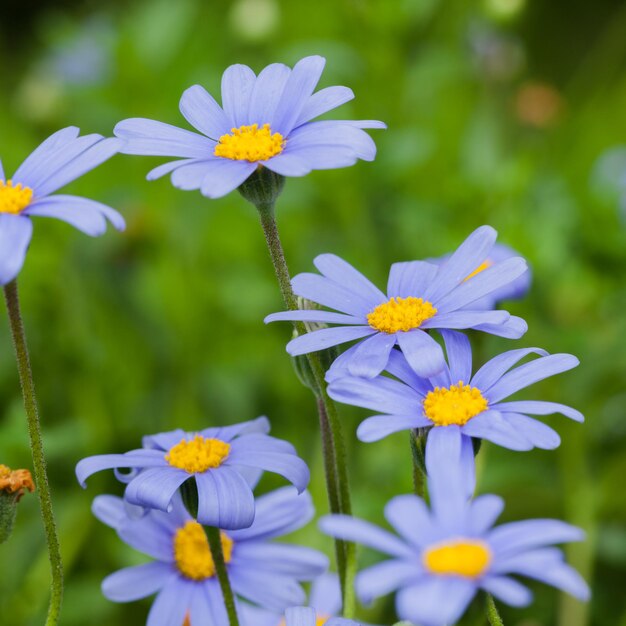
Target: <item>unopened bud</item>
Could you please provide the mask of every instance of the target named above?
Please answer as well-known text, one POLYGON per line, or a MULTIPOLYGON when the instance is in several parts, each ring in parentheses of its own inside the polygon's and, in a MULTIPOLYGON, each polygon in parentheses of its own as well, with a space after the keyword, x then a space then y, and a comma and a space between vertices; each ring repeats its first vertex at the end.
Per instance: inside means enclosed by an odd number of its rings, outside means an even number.
POLYGON ((5 542, 10 537, 13 527, 17 510, 17 504, 26 491, 34 492, 35 486, 29 471, 24 469, 12 470, 8 467, 0 464, 0 544, 5 542))
POLYGON ((242 196, 260 210, 273 206, 276 200, 282 191, 285 183, 285 177, 274 172, 260 165, 238 189, 242 196))

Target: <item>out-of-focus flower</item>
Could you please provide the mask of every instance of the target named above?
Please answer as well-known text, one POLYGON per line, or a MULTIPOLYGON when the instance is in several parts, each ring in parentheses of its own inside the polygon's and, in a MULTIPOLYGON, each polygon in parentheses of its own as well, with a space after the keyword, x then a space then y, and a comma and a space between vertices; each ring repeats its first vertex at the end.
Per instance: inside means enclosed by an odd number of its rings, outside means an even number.
MULTIPOLYGON (((527 293, 530 288, 532 277, 531 269, 529 268, 516 279, 487 295, 483 298, 469 305, 473 309, 483 309, 487 310, 494 309, 499 302, 506 300, 515 300, 523 298, 527 293)), ((506 245, 496 243, 493 247, 487 259, 472 272, 467 278, 468 279, 497 263, 507 260, 507 259, 521 256, 518 252, 506 245)), ((447 260, 450 256, 446 256, 428 260, 438 266, 447 260)))
MULTIPOLYGON (((370 409, 382 414, 368 418, 362 422, 357 431, 360 440, 368 442, 376 441, 401 430, 432 427, 428 434, 427 445, 427 463, 431 446, 459 446, 461 439, 480 438, 513 450, 528 450, 533 448, 554 449, 560 444, 560 437, 552 428, 527 415, 545 415, 560 413, 576 421, 583 422, 582 413, 568 406, 553 402, 524 400, 504 402, 506 398, 536 382, 575 367, 580 363, 575 356, 568 354, 550 354, 536 347, 509 351, 496 356, 472 375, 472 353, 469 340, 465 335, 452 331, 442 331, 449 362, 439 375, 427 379, 419 377, 399 351, 393 351, 386 370, 399 380, 381 376, 371 380, 355 377, 338 378, 331 383, 328 390, 331 397, 342 402, 370 409), (512 369, 522 359, 531 354, 539 354, 539 358, 512 369)), ((445 463, 445 455, 437 461, 445 463)))
POLYGON ((30 218, 35 216, 52 217, 65 221, 88 235, 97 236, 105 232, 107 218, 119 231, 125 228, 124 220, 118 212, 107 206, 96 201, 71 195, 51 194, 99 165, 118 152, 121 142, 117 139, 94 134, 79 137, 79 128, 68 127, 53 134, 31 153, 11 178, 7 178, 0 161, 0 284, 6 284, 15 278, 22 267, 32 234, 32 223, 30 218))
MULTIPOLYGON (((103 594, 114 602, 129 602, 158 593, 150 611, 147 626, 170 626, 183 623, 187 617, 192 626, 228 626, 228 620, 207 537, 203 528, 187 511, 178 495, 173 499, 170 513, 153 510, 139 517, 128 510, 127 505, 122 499, 112 496, 99 496, 94 500, 93 511, 96 517, 116 530, 121 539, 131 546, 156 560, 147 564, 123 569, 106 578, 102 585, 103 594)), ((313 579, 325 571, 328 565, 328 559, 318 551, 297 545, 274 543, 269 540, 296 530, 310 521, 314 513, 309 493, 298 495, 292 489, 283 488, 258 498, 256 505, 257 515, 249 529, 221 532, 222 547, 230 582, 238 601, 242 599, 281 614, 287 607, 303 604, 306 594, 299 583, 313 579)))
POLYGON ((292 445, 285 441, 268 436, 269 424, 267 418, 261 417, 255 420, 221 428, 209 428, 196 433, 179 430, 143 437, 143 448, 123 454, 98 455, 81 460, 76 466, 76 474, 81 485, 85 486, 85 480, 94 473, 105 469, 134 468, 130 475, 116 475, 127 483, 125 499, 132 504, 166 511, 178 489, 189 479, 194 478, 198 493, 198 519, 202 524, 227 529, 247 528, 252 524, 255 514, 255 505, 249 469, 274 472, 286 478, 302 493, 309 481, 309 471, 304 461, 298 457, 292 445))
POLYGON ((526 125, 541 129, 547 128, 554 125, 562 114, 564 107, 564 102, 560 93, 552 85, 535 82, 531 82, 522 85, 518 91, 514 102, 515 112, 519 120, 526 125))
POLYGON ((127 119, 117 124, 114 133, 125 141, 122 152, 132 154, 177 157, 181 159, 156 167, 147 176, 152 180, 171 173, 172 185, 185 190, 199 189, 207 197, 218 198, 237 188, 262 165, 281 176, 303 176, 315 169, 331 169, 353 165, 360 159, 373 161, 376 151, 375 144, 363 128, 386 128, 381 121, 310 121, 352 99, 354 95, 350 88, 339 86, 327 87, 313 94, 326 61, 318 55, 301 59, 292 69, 280 63, 270 64, 256 76, 250 68, 241 64, 230 66, 224 73, 222 79, 222 107, 202 86, 194 85, 183 93, 180 103, 181 113, 201 134, 156 121, 140 118, 127 119))
POLYGON ((285 626, 358 626, 359 622, 339 617, 329 617, 321 616, 313 607, 291 607, 285 611, 285 618, 284 622, 285 626))
POLYGON ((302 273, 292 279, 293 290, 299 296, 342 312, 315 310, 288 311, 269 315, 264 321, 292 320, 336 324, 340 326, 320 330, 297 337, 288 343, 287 350, 292 356, 316 351, 354 340, 364 340, 344 352, 334 363, 328 374, 329 381, 345 370, 355 376, 374 377, 384 369, 392 349, 397 343, 416 372, 423 376, 434 376, 446 366, 442 348, 426 331, 433 329, 474 329, 501 336, 519 338, 527 329, 526 322, 503 311, 473 310, 471 305, 515 280, 527 270, 526 262, 521 258, 511 258, 495 264, 476 275, 471 275, 488 257, 498 235, 492 227, 484 226, 475 230, 441 266, 423 261, 417 261, 393 264, 390 271, 386 295, 349 264, 336 256, 329 254, 317 256, 314 263, 323 276, 302 273))
POLYGON ((7 540, 11 534, 16 516, 17 508, 16 506, 26 491, 33 492, 35 489, 35 485, 32 479, 31 473, 25 469, 11 470, 8 466, 0 464, 0 544, 7 540))
POLYGON ((358 573, 355 590, 364 603, 396 591, 396 609, 400 618, 424 626, 442 626, 456 623, 480 588, 507 604, 518 607, 528 605, 532 599, 531 591, 510 576, 521 575, 544 582, 583 600, 589 599, 589 591, 585 582, 575 570, 565 563, 562 552, 551 544, 583 540, 582 530, 558 520, 540 519, 515 522, 493 527, 504 506, 502 499, 494 495, 483 495, 470 502, 459 478, 460 465, 450 462, 439 467, 429 478, 430 510, 422 499, 413 495, 398 496, 389 501, 385 508, 385 517, 400 537, 360 519, 341 515, 326 516, 320 520, 320 528, 331 536, 363 544, 393 557, 358 573))

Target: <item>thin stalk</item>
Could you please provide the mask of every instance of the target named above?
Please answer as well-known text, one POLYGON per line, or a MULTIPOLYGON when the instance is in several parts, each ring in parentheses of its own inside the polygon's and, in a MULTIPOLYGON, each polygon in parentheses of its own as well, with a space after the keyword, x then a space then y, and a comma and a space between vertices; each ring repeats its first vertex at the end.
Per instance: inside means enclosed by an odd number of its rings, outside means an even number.
POLYGON ((416 430, 410 430, 409 434, 412 457, 414 490, 416 495, 424 499, 426 495, 424 468, 425 464, 423 456, 423 451, 418 442, 418 435, 416 430))
POLYGON ((486 595, 486 606, 487 618, 490 626, 504 626, 503 622, 500 616, 496 606, 493 597, 488 592, 486 595))
POLYGON ((206 532, 217 576, 224 599, 230 626, 239 626, 239 622, 235 605, 233 592, 230 583, 223 554, 220 529, 215 527, 205 527, 206 532))
MULTIPOLYGON (((335 404, 326 392, 325 372, 317 353, 310 353, 307 358, 317 386, 318 408, 323 407, 319 414, 324 452, 324 461, 331 513, 351 514, 351 507, 345 448, 339 418, 335 404)), ((291 281, 274 214, 274 207, 270 204, 257 204, 263 230, 284 301, 289 310, 298 310, 297 300, 291 286, 291 281)), ((354 544, 336 539, 337 562, 342 590, 344 617, 351 618, 354 613, 355 604, 353 588, 354 577, 356 570, 356 556, 354 544)), ((302 323, 296 323, 296 328, 299 334, 303 334, 307 331, 302 323)))
POLYGON ((4 292, 25 409, 35 477, 51 570, 51 591, 49 607, 45 626, 54 626, 58 623, 63 593, 63 570, 59 543, 53 509, 50 488, 47 473, 37 402, 24 327, 21 316, 17 284, 16 279, 4 286, 4 292))

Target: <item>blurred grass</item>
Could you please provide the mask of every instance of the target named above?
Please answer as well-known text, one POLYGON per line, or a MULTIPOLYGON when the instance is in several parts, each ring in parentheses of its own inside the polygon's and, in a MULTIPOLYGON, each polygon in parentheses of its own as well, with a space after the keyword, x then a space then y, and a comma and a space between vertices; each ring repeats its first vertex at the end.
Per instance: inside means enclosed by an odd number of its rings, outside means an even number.
MULTIPOLYGON (((390 130, 373 133, 380 149, 376 162, 290 180, 277 210, 291 272, 309 271, 315 254, 332 250, 382 285, 390 262, 446 254, 479 224, 489 223, 533 265, 534 285, 527 299, 508 308, 529 320, 530 331, 519 343, 580 356, 577 370, 536 386, 529 396, 573 404, 588 416, 584 426, 549 417, 564 438, 559 451, 518 454, 486 445, 480 458, 480 491, 496 491, 507 499, 506 519, 559 516, 586 527, 590 540, 567 551, 594 588, 594 600, 588 608, 535 584, 536 603, 524 611, 501 609, 506 626, 597 626, 626 624, 626 500, 623 495, 626 385, 626 234, 624 230, 626 103, 626 10, 621 2, 565 2, 400 0, 289 2, 283 0, 66 2, 7 3, 0 16, 0 146, 5 169, 10 172, 49 133, 68 124, 108 135, 119 119, 142 115, 185 126, 176 106, 183 89, 198 82, 217 94, 222 70, 233 62, 247 63, 257 71, 271 61, 293 62, 315 52, 329 58, 321 85, 346 84, 358 97, 335 115, 386 120, 390 130)), ((282 306, 255 214, 236 193, 216 202, 173 189, 167 180, 147 183, 144 175, 160 159, 119 156, 67 189, 114 205, 128 218, 128 232, 92 240, 53 220, 37 219, 33 244, 20 280, 67 573, 63 625, 144 624, 148 602, 116 606, 100 596, 99 581, 112 571, 141 559, 90 516, 89 507, 94 494, 121 491, 110 475, 95 476, 84 493, 72 477, 75 461, 89 454, 124 451, 138 445, 141 435, 177 427, 192 429, 269 414, 276 435, 293 441, 313 470, 312 490, 320 512, 326 512, 314 403, 295 379, 283 347, 290 333, 286 325, 263 326, 262 318, 282 306)), ((14 538, 0 549, 0 622, 5 626, 40 625, 47 600, 47 567, 35 498, 23 499, 14 538)), ((352 434, 364 411, 342 407, 349 450, 356 513, 378 522, 388 497, 411 490, 410 453, 403 434, 373 445, 359 444, 352 434)), ((7 325, 0 329, 0 461, 16 467, 29 465, 29 452, 7 325)), ((390 623, 393 606, 388 598, 363 614, 371 623, 390 623)), ((331 545, 310 526, 295 538, 329 551, 331 545)), ((480 347, 485 358, 512 346, 510 342, 489 337, 480 347)), ((376 557, 363 551, 363 564, 376 557)))

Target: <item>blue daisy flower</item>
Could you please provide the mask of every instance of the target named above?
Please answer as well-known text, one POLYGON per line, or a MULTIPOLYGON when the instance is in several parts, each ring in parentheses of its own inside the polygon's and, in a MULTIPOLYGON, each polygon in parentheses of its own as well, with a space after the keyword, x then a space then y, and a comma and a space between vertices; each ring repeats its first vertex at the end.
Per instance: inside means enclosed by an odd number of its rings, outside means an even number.
MULTIPOLYGON (((179 495, 173 498, 171 510, 167 513, 153 509, 144 514, 132 510, 122 498, 107 495, 95 497, 93 511, 98 519, 115 529, 122 540, 135 549, 155 559, 147 564, 126 568, 107 577, 102 584, 103 595, 114 602, 130 602, 158 593, 148 616, 147 626, 163 626, 182 625, 186 617, 193 626, 228 626, 228 619, 207 538, 203 528, 186 510, 179 495)), ((256 504, 257 515, 253 524, 248 528, 221 533, 222 546, 230 582, 237 601, 244 600, 269 610, 282 613, 286 608, 303 603, 306 595, 299 582, 312 580, 327 569, 328 558, 316 550, 291 544, 275 543, 269 540, 299 529, 312 519, 314 511, 309 493, 298 495, 291 489, 284 488, 259 497, 256 504)), ((253 622, 243 618, 242 623, 252 626, 253 622)))
POLYGON ((358 626, 359 622, 352 620, 339 617, 334 617, 326 618, 317 613, 315 609, 311 607, 291 607, 285 611, 285 618, 284 622, 285 626, 358 626))
POLYGON ((268 436, 269 424, 267 418, 261 417, 256 420, 219 428, 210 428, 197 432, 186 432, 180 429, 143 438, 143 448, 123 454, 98 455, 83 459, 77 464, 76 473, 79 482, 84 488, 86 479, 93 474, 104 469, 133 468, 133 472, 126 476, 116 472, 118 478, 128 483, 125 492, 125 499, 132 504, 166 511, 171 504, 172 498, 182 484, 193 477, 197 486, 199 501, 197 520, 203 524, 226 529, 237 529, 249 527, 255 518, 255 505, 252 488, 262 470, 282 475, 302 493, 309 481, 309 471, 305 462, 298 457, 293 446, 287 442, 268 436))
POLYGON ((441 267, 424 261, 396 263, 391 266, 386 295, 349 264, 336 256, 329 254, 317 256, 314 263, 323 276, 308 273, 295 276, 291 282, 295 294, 323 306, 335 309, 341 313, 313 309, 275 313, 265 318, 265 322, 284 320, 339 324, 334 328, 325 328, 299 336, 288 343, 287 350, 293 357, 351 341, 364 339, 341 355, 329 373, 329 381, 334 377, 335 368, 346 369, 351 375, 372 378, 385 369, 392 348, 397 344, 416 371, 422 376, 434 376, 446 366, 441 346, 426 332, 433 329, 474 329, 501 336, 518 338, 526 332, 527 326, 523 320, 504 311, 470 310, 471 304, 514 280, 527 270, 526 262, 520 258, 512 258, 494 265, 474 276, 468 277, 488 257, 498 234, 490 226, 482 226, 472 233, 441 267))
POLYGON ((430 510, 422 499, 414 495, 398 496, 389 501, 385 508, 385 517, 398 536, 365 521, 344 515, 333 515, 322 518, 319 524, 322 531, 334 537, 363 544, 393 557, 358 573, 356 580, 356 591, 361 600, 366 603, 395 591, 397 612, 400 618, 424 626, 443 626, 456 623, 477 592, 482 589, 508 605, 519 607, 528 605, 532 599, 531 591, 510 576, 520 575, 544 582, 585 601, 589 596, 588 587, 578 573, 565 563, 562 552, 551 544, 583 540, 582 530, 558 520, 540 519, 515 522, 493 527, 503 508, 503 500, 496 495, 483 495, 470 502, 457 474, 462 468, 458 463, 450 462, 439 467, 429 478, 430 510))
MULTIPOLYGON (((471 309, 494 309, 500 301, 522 299, 529 291, 532 281, 532 273, 529 267, 526 271, 514 280, 487 295, 481 299, 471 304, 471 309)), ((493 247, 488 257, 469 276, 474 276, 495 264, 514 257, 521 257, 519 253, 507 245, 496 243, 493 247)), ((439 265, 446 261, 450 255, 433 259, 428 259, 429 262, 439 265)))
POLYGON ((180 159, 158 166, 147 175, 150 181, 171 173, 172 185, 185 190, 198 190, 210 199, 223 196, 240 186, 260 165, 282 176, 302 176, 316 169, 332 169, 354 165, 359 159, 372 161, 376 152, 375 144, 363 128, 386 128, 381 121, 310 121, 354 98, 353 90, 340 86, 328 87, 314 93, 326 61, 318 55, 301 59, 292 69, 280 63, 270 64, 256 76, 249 67, 239 64, 228 67, 222 76, 222 107, 201 85, 194 85, 184 92, 180 101, 180 112, 199 133, 189 131, 161 122, 140 118, 127 119, 115 125, 115 135, 126 142, 121 152, 131 154, 176 157, 180 159))
POLYGON ((553 429, 528 415, 546 415, 558 413, 581 423, 584 418, 579 411, 560 403, 541 401, 503 401, 509 396, 534 383, 577 366, 579 362, 575 356, 568 354, 549 355, 546 351, 536 348, 527 348, 508 351, 492 359, 472 375, 472 353, 469 339, 460 332, 442 331, 449 362, 436 377, 421 378, 398 350, 392 351, 386 370, 398 380, 383 375, 373 379, 346 376, 332 381, 328 388, 329 396, 341 402, 370 409, 382 413, 363 420, 357 431, 358 439, 367 442, 376 441, 398 431, 419 428, 430 428, 427 441, 427 452, 436 439, 451 445, 460 445, 461 439, 480 438, 513 450, 528 450, 533 448, 554 449, 560 444, 560 437, 553 429), (530 354, 538 354, 539 358, 514 368, 519 361, 530 354))
POLYGON ((119 151, 121 143, 118 139, 108 138, 95 134, 79 137, 79 128, 68 127, 53 134, 37 147, 20 166, 11 178, 7 178, 0 161, 0 284, 6 284, 15 278, 21 270, 32 235, 31 217, 52 217, 65 221, 88 235, 97 236, 105 232, 108 219, 118 231, 125 228, 124 220, 118 212, 107 206, 96 201, 71 195, 51 194, 101 164, 119 151))

